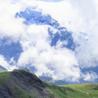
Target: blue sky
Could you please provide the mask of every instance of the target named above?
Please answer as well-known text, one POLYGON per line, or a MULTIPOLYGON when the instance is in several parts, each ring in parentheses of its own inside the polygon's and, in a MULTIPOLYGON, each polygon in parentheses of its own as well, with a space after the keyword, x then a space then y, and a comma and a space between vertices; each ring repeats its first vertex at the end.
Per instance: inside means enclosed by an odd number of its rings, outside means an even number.
POLYGON ((30 3, 26 0, 18 0, 14 3, 13 0, 6 0, 8 1, 3 0, 5 1, 0 1, 0 13, 2 13, 0 20, 0 65, 1 65, 9 70, 12 70, 16 68, 26 67, 31 70, 29 71, 35 72, 36 75, 41 76, 45 75, 50 78, 57 81, 58 80, 65 80, 68 82, 81 82, 81 80, 86 82, 90 81, 93 82, 98 80, 98 47, 98 33, 97 35, 98 22, 97 17, 98 19, 98 9, 97 4, 98 4, 97 0, 90 0, 85 2, 85 0, 76 0, 76 2, 73 2, 73 0, 56 0, 49 2, 51 0, 30 0, 30 3))
POLYGON ((7 60, 9 61, 12 57, 15 61, 17 61, 19 57, 21 52, 22 52, 22 50, 21 46, 19 42, 9 42, 11 41, 7 38, 2 38, 4 39, 0 39, 0 54, 4 56, 6 59, 7 60))

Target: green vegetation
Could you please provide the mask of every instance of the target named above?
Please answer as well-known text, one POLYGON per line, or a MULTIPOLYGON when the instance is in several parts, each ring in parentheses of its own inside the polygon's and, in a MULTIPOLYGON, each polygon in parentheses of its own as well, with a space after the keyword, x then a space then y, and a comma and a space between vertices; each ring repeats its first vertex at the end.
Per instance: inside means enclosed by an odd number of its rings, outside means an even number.
POLYGON ((58 86, 47 84, 43 82, 33 74, 31 74, 25 71, 21 70, 17 71, 9 72, 4 72, 0 73, 0 98, 98 98, 98 84, 74 84, 62 86, 58 86))
POLYGON ((73 94, 72 96, 74 96, 74 98, 98 98, 98 84, 71 84, 69 85, 65 85, 65 89, 67 87, 72 89, 76 92, 74 92, 70 94, 67 95, 71 96, 70 95, 73 94))
POLYGON ((1 72, 0 75, 0 85, 3 85, 9 78, 9 72, 1 72))

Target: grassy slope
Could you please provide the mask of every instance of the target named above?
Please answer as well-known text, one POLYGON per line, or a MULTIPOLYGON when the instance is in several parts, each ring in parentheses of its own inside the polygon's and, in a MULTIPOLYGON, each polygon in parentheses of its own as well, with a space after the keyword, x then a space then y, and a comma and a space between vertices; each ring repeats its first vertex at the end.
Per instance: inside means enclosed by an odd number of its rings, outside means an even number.
POLYGON ((10 73, 8 72, 4 72, 0 73, 0 88, 4 88, 5 89, 9 88, 11 90, 8 91, 4 90, 5 93, 2 93, 1 90, 2 90, 4 89, 0 89, 0 94, 0 98, 4 98, 2 97, 6 98, 9 97, 7 98, 11 98, 10 97, 7 92, 11 92, 10 91, 14 94, 16 94, 12 97, 15 98, 30 98, 30 94, 26 91, 24 89, 20 89, 22 88, 20 87, 16 84, 13 82, 12 83, 13 79, 12 81, 8 80, 12 77, 10 77, 10 73))
POLYGON ((33 83, 29 78, 30 78, 32 77, 27 75, 29 74, 25 74, 28 76, 23 75, 26 73, 22 72, 19 72, 18 75, 19 75, 18 78, 13 79, 11 73, 7 72, 2 72, 4 73, 0 73, 0 98, 98 98, 98 85, 96 84, 80 84, 70 85, 66 85, 63 87, 57 86, 46 84, 45 83, 43 87, 43 83, 39 83, 41 82, 35 77, 34 79, 36 80, 34 85, 33 86, 34 81, 33 83), (29 80, 31 81, 25 81, 24 78, 28 79, 29 80), (3 93, 2 91, 3 89, 3 93))
POLYGON ((65 85, 65 87, 71 88, 76 92, 74 92, 68 95, 70 96, 74 96, 76 98, 98 98, 98 84, 74 84, 72 85, 65 85))

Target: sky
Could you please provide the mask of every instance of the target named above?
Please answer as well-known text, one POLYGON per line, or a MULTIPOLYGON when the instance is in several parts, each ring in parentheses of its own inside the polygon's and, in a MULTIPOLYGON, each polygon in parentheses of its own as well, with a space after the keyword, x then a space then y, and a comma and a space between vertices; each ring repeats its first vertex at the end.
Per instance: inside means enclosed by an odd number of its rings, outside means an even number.
POLYGON ((1 12, 0 19, 0 65, 7 69, 9 71, 16 69, 23 68, 27 68, 32 72, 33 72, 38 76, 43 76, 52 78, 54 81, 57 80, 63 80, 69 82, 94 82, 98 81, 98 26, 98 1, 96 0, 28 0, 0 0, 0 14, 1 12))

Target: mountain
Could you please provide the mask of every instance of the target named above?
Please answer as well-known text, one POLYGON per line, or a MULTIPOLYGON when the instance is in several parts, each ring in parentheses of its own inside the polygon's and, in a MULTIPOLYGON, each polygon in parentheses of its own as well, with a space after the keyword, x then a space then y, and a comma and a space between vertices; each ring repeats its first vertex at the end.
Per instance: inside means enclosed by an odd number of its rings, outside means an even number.
POLYGON ((98 98, 98 86, 97 84, 87 85, 88 84, 82 85, 83 84, 73 85, 57 86, 50 84, 48 84, 42 81, 36 76, 35 75, 23 70, 15 70, 12 72, 4 72, 0 73, 0 98, 98 98))

